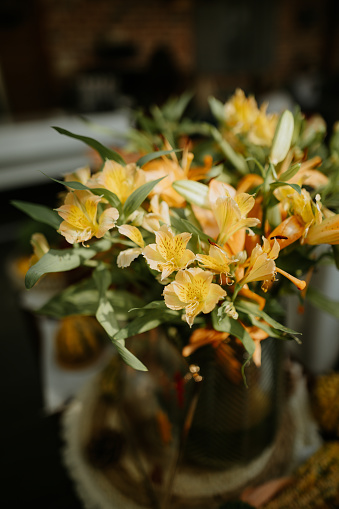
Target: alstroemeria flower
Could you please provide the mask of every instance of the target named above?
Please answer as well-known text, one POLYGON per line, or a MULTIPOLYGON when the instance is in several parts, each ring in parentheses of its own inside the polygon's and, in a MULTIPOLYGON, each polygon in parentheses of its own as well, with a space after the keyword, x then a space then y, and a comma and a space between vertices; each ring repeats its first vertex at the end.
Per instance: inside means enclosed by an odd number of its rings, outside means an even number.
POLYGON ((334 245, 339 244, 339 215, 336 214, 323 220, 321 223, 313 225, 310 227, 307 235, 304 241, 307 244, 313 245, 324 244, 329 244, 334 245))
POLYGON ((132 225, 125 224, 117 227, 120 234, 126 236, 136 244, 140 247, 135 248, 131 248, 120 252, 117 258, 117 265, 121 268, 125 268, 129 266, 142 252, 145 244, 141 233, 139 229, 132 225))
POLYGON ((267 103, 263 104, 259 110, 257 103, 253 96, 246 97, 244 93, 241 89, 237 89, 235 93, 225 104, 224 108, 226 125, 236 134, 247 134, 248 138, 250 142, 258 145, 269 146, 272 141, 277 123, 277 114, 266 114, 267 103))
POLYGON ((107 231, 114 227, 115 223, 119 216, 118 210, 112 207, 106 209, 97 219, 97 210, 101 197, 93 195, 90 191, 85 190, 83 191, 76 191, 68 193, 65 200, 65 204, 56 210, 64 220, 60 226, 58 232, 62 234, 69 243, 85 242, 93 237, 101 238, 107 231))
POLYGON ((311 159, 303 162, 300 167, 299 171, 290 179, 287 181, 290 183, 295 183, 299 185, 306 185, 312 187, 316 189, 324 186, 328 184, 328 178, 325 174, 318 170, 314 169, 316 167, 320 165, 322 161, 319 156, 316 156, 311 159))
POLYGON ((219 301, 227 295, 220 285, 212 283, 213 277, 212 273, 199 268, 191 268, 184 270, 180 270, 176 275, 175 281, 166 286, 163 293, 166 306, 174 310, 185 309, 185 317, 188 324, 192 326, 195 318, 200 312, 207 313, 211 312, 219 301))
POLYGON ((230 264, 235 262, 237 260, 231 260, 228 256, 226 252, 217 245, 211 245, 209 251, 208 255, 201 254, 197 254, 196 258, 203 268, 211 271, 216 274, 225 274, 226 276, 230 276, 230 264))
POLYGON ((229 333, 216 331, 215 329, 202 328, 198 328, 194 330, 189 339, 189 343, 183 348, 182 353, 183 357, 188 357, 198 349, 204 345, 211 344, 215 347, 219 346, 220 342, 225 341, 229 337, 229 333))
POLYGON ((254 227, 260 224, 260 220, 257 218, 246 217, 248 213, 253 207, 255 203, 254 197, 246 193, 236 194, 233 199, 231 196, 219 197, 211 206, 219 228, 218 244, 222 245, 227 242, 232 235, 241 229, 254 227))
POLYGON ((276 266, 274 261, 269 255, 270 253, 264 251, 262 247, 258 243, 252 251, 249 262, 249 265, 245 274, 243 278, 239 282, 239 284, 244 285, 250 282, 259 281, 265 281, 271 282, 275 280, 276 266))
POLYGON ((94 175, 91 180, 91 184, 100 187, 102 187, 116 194, 123 205, 128 197, 137 189, 142 185, 146 183, 146 177, 144 171, 137 167, 135 163, 131 163, 124 166, 112 160, 106 160, 103 170, 94 175))
POLYGON ((85 185, 87 185, 88 182, 91 177, 91 171, 88 165, 85 167, 78 168, 78 169, 71 173, 66 174, 64 177, 64 181, 67 182, 79 182, 85 185))
POLYGON ((274 261, 278 256, 280 251, 280 247, 278 242, 275 238, 273 243, 270 243, 268 239, 263 238, 263 246, 257 244, 251 254, 247 270, 243 278, 239 282, 242 286, 250 282, 259 281, 264 281, 262 288, 266 292, 274 281, 277 272, 279 273, 291 281, 299 290, 303 290, 306 284, 306 282, 295 277, 276 266, 274 261))
MULTIPOLYGON (((179 180, 186 179, 188 174, 189 168, 193 159, 193 155, 186 147, 180 164, 174 151, 169 157, 165 156, 160 157, 149 162, 143 166, 145 172, 148 180, 155 180, 161 177, 165 177, 155 186, 149 196, 159 195, 170 207, 182 207, 185 203, 185 199, 178 192, 173 189, 172 184, 174 181, 179 180)), ((167 142, 166 149, 170 150, 172 148, 167 142)))
POLYGON ((33 248, 33 254, 30 259, 30 265, 33 265, 43 257, 50 249, 49 243, 44 235, 40 233, 34 233, 31 237, 31 238, 30 242, 33 248))
POLYGON ((143 218, 142 225, 145 229, 154 233, 160 229, 160 221, 166 224, 170 224, 170 219, 169 208, 168 203, 164 201, 159 199, 159 195, 154 195, 150 201, 150 213, 144 214, 143 218))
POLYGON ((191 234, 186 232, 174 236, 174 235, 168 225, 163 225, 155 234, 157 243, 146 246, 143 250, 143 255, 152 269, 162 272, 161 279, 162 280, 168 277, 172 272, 186 268, 190 264, 195 260, 195 255, 193 252, 186 248, 186 246, 191 237, 191 234))

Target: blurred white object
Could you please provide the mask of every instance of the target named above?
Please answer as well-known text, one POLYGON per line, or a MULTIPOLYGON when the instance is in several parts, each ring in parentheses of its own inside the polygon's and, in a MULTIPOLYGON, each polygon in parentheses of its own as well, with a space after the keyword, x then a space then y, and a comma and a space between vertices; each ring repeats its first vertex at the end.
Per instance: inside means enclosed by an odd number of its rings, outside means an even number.
POLYGON ((89 164, 89 147, 81 141, 62 135, 53 130, 51 126, 57 126, 77 134, 94 138, 107 146, 121 145, 122 141, 117 134, 126 134, 130 127, 130 115, 127 109, 118 111, 85 115, 86 119, 90 121, 91 125, 79 117, 62 115, 39 120, 16 123, 6 123, 0 124, 0 191, 37 184, 46 183, 46 176, 57 178, 78 168, 89 164))
MULTIPOLYGON (((302 333, 301 340, 303 344, 299 345, 293 341, 289 342, 288 347, 291 353, 310 371, 314 374, 319 374, 327 372, 334 368, 338 362, 339 356, 339 321, 331 315, 315 307, 306 301, 305 310, 303 314, 298 314, 298 310, 299 300, 297 296, 288 296, 285 303, 287 314, 287 326, 297 331, 302 333)), ((339 301, 339 271, 333 265, 320 267, 317 272, 311 279, 311 286, 317 289, 328 298, 335 301, 339 301)))

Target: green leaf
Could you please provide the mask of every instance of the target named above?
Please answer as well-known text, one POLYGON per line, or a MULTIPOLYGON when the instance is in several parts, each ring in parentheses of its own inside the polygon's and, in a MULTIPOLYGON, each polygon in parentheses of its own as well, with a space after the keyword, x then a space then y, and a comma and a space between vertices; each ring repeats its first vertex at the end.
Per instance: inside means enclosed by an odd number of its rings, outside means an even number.
POLYGON ((65 316, 76 315, 78 314, 90 316, 95 316, 98 302, 98 292, 94 285, 93 278, 83 280, 79 283, 66 288, 66 289, 53 297, 38 310, 39 313, 57 318, 61 318, 65 316))
POLYGON ((284 326, 269 316, 268 314, 261 310, 259 308, 256 304, 248 302, 242 300, 235 303, 236 310, 255 317, 259 317, 266 321, 270 325, 275 329, 276 329, 291 335, 302 334, 284 326))
POLYGON ((28 215, 33 219, 37 221, 48 225, 56 229, 58 229, 62 220, 62 219, 57 212, 45 206, 39 204, 35 204, 23 201, 15 200, 10 203, 28 215))
MULTIPOLYGON (((38 311, 39 313, 57 318, 77 314, 84 315, 95 316, 98 307, 99 297, 99 293, 93 277, 88 278, 68 287, 63 291, 53 297, 42 307, 38 311)), ((128 310, 136 308, 143 303, 140 298, 124 290, 115 290, 107 290, 106 294, 108 300, 111 304, 115 312, 117 319, 126 321, 129 317, 128 310)))
POLYGON ((307 290, 306 297, 307 301, 308 301, 313 305, 323 311, 328 313, 337 319, 339 319, 339 301, 334 301, 325 296, 320 292, 316 288, 309 286, 307 290))
POLYGON ((99 295, 98 305, 96 313, 96 318, 110 337, 113 338, 119 329, 119 325, 112 305, 109 301, 107 295, 107 291, 111 283, 111 274, 109 270, 105 264, 101 263, 101 264, 97 266, 93 274, 93 277, 98 289, 99 295))
POLYGON ((76 190, 87 190, 98 196, 102 196, 114 207, 121 210, 121 202, 117 195, 107 189, 103 188, 91 188, 85 185, 80 182, 74 181, 69 182, 57 180, 57 179, 52 178, 50 179, 69 188, 76 190))
POLYGON ((136 307, 129 310, 129 312, 135 311, 139 311, 151 309, 160 309, 164 311, 168 310, 164 300, 160 300, 162 301, 153 301, 142 307, 136 307))
POLYGON ((335 263, 336 266, 339 271, 339 245, 332 245, 332 250, 335 263))
POLYGON ((141 157, 136 163, 137 166, 141 167, 149 162, 162 156, 170 154, 170 153, 182 151, 182 149, 172 149, 170 150, 164 150, 152 152, 141 157))
POLYGON ((192 92, 185 91, 180 97, 169 98, 166 102, 162 107, 162 111, 165 118, 173 122, 178 122, 182 116, 188 104, 193 96, 192 92))
POLYGON ((270 188, 273 189, 284 186, 289 186, 291 187, 300 194, 301 194, 301 189, 299 185, 285 182, 278 181, 270 183, 270 188))
POLYGON ((78 267, 87 260, 91 259, 95 255, 99 252, 108 250, 111 246, 111 242, 106 239, 101 239, 101 240, 87 248, 82 247, 60 250, 52 249, 45 254, 38 262, 31 267, 26 274, 25 281, 26 288, 29 289, 33 287, 42 275, 49 273, 69 271, 78 267))
POLYGON ((238 338, 243 344, 247 352, 252 356, 255 350, 255 344, 253 340, 249 334, 240 323, 240 322, 228 316, 224 316, 220 321, 215 308, 212 313, 212 318, 213 326, 217 331, 226 332, 238 338))
POLYGON ((128 350, 125 346, 111 338, 114 345, 118 351, 118 352, 123 359, 128 365, 137 370, 142 371, 148 371, 147 367, 128 350))
POLYGON ((223 138, 221 133, 214 126, 210 126, 210 132, 212 136, 219 145, 221 150, 226 157, 233 165, 242 175, 246 175, 249 170, 246 161, 243 156, 235 152, 229 143, 223 138))
POLYGON ((252 315, 249 315, 250 320, 252 324, 260 329, 261 329, 269 335, 269 337, 272 337, 280 339, 286 339, 286 336, 283 336, 283 335, 272 328, 265 323, 258 320, 252 315))
POLYGON ((75 134, 60 127, 52 126, 57 132, 61 134, 81 141, 92 148, 98 152, 104 162, 107 159, 116 161, 118 163, 124 166, 127 164, 122 157, 115 151, 103 145, 96 140, 90 137, 75 134))
MULTIPOLYGON (((132 321, 128 323, 126 327, 122 329, 116 334, 115 339, 125 339, 136 335, 153 329, 164 323, 173 322, 178 317, 178 313, 170 310, 156 309, 151 308, 146 311, 143 315, 136 318, 132 321)), ((181 318, 180 321, 182 323, 181 318)))
POLYGON ((284 181, 284 182, 290 179, 295 175, 297 174, 301 166, 301 164, 300 163, 296 163, 289 168, 279 176, 280 181, 284 181))
POLYGON ((173 217, 171 217, 171 224, 177 231, 181 233, 184 232, 188 232, 199 237, 201 241, 206 242, 210 241, 214 243, 214 239, 213 239, 187 220, 173 217))
POLYGON ((213 115, 219 122, 224 124, 226 119, 225 114, 225 107, 223 103, 214 97, 212 97, 212 96, 208 98, 208 102, 212 113, 213 115))
POLYGON ((127 199, 123 207, 123 213, 126 218, 136 210, 137 210, 139 206, 143 203, 149 194, 153 189, 156 185, 158 183, 166 177, 161 177, 159 179, 145 183, 133 192, 127 199))
POLYGON ((137 359, 125 346, 124 338, 116 338, 115 336, 118 332, 120 328, 116 316, 115 311, 110 301, 108 300, 107 291, 111 283, 111 275, 107 266, 102 263, 95 270, 93 276, 98 288, 99 294, 99 301, 96 316, 97 319, 104 329, 117 349, 119 353, 126 363, 135 369, 144 371, 148 371, 142 362, 137 359))

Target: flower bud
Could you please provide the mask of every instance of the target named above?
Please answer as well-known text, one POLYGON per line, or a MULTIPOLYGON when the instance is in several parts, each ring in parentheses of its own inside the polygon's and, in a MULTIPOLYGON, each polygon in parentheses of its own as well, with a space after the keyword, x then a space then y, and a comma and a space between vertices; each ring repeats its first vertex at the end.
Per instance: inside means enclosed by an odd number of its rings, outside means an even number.
POLYGON ((285 110, 282 114, 280 118, 275 132, 271 149, 270 160, 275 165, 284 160, 287 154, 291 144, 293 134, 294 126, 294 119, 293 115, 289 110, 285 110))

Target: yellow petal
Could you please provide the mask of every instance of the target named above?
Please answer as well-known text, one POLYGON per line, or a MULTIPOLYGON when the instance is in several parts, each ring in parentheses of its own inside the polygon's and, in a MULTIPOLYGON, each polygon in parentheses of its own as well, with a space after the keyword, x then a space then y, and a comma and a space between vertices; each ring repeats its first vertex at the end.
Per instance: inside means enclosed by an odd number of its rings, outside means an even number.
POLYGON ((298 240, 303 234, 304 230, 304 226, 299 219, 295 216, 290 216, 274 229, 271 233, 269 239, 276 239, 281 249, 285 248, 292 243, 298 240))
POLYGON ((319 224, 311 226, 305 239, 305 243, 312 245, 324 244, 324 243, 328 244, 335 245, 339 244, 339 214, 336 214, 325 219, 319 224))
POLYGON ((39 233, 34 233, 31 238, 30 242, 33 248, 33 251, 35 255, 38 260, 45 254, 49 251, 50 248, 47 240, 43 234, 39 233))
POLYGON ((204 268, 210 269, 212 272, 223 274, 221 273, 228 274, 229 272, 229 265, 231 261, 223 250, 217 246, 211 245, 209 251, 209 255, 205 255, 197 254, 196 257, 200 264, 202 264, 204 268))
POLYGON ((111 207, 107 209, 100 215, 99 221, 99 225, 96 232, 95 237, 100 238, 109 230, 115 226, 116 221, 119 217, 119 213, 117 209, 111 207))
POLYGON ((127 249, 119 253, 118 257, 117 258, 117 263, 118 267, 123 268, 127 267, 142 253, 142 249, 140 248, 130 248, 132 249, 127 249))
POLYGON ((140 247, 143 248, 144 246, 144 241, 142 235, 140 231, 137 227, 131 225, 125 224, 118 227, 119 233, 127 237, 134 242, 140 247))

